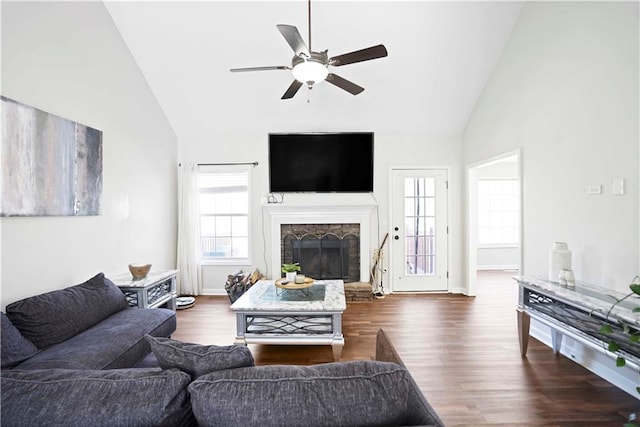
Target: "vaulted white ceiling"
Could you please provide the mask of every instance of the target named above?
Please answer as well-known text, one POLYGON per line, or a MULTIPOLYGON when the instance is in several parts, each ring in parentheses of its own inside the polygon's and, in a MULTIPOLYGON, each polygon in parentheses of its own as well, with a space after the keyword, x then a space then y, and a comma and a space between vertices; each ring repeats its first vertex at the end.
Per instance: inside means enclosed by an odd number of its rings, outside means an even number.
POLYGON ((286 1, 104 2, 179 139, 197 139, 213 133, 234 133, 239 129, 300 130, 370 129, 375 122, 377 131, 419 134, 461 134, 474 107, 510 35, 522 6, 521 2, 317 1, 312 2, 312 50, 329 49, 329 57, 382 43, 389 52, 389 57, 331 69, 335 73, 364 87, 363 94, 354 96, 323 81, 309 93, 303 87, 292 100, 279 100, 293 79, 289 71, 267 71, 248 73, 230 73, 229 68, 271 65, 290 65, 293 52, 276 28, 276 24, 294 24, 307 40, 307 3, 303 0, 286 1))

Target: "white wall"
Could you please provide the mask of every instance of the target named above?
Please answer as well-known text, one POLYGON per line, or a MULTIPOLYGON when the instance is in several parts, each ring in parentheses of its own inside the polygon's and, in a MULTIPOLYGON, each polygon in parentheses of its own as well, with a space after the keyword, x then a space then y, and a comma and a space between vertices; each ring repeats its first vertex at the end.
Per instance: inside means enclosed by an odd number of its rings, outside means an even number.
MULTIPOLYGON (((461 174, 460 157, 462 141, 460 137, 404 134, 400 125, 397 133, 377 132, 378 124, 362 116, 356 118, 357 128, 349 127, 343 124, 344 117, 331 117, 328 111, 323 112, 327 116, 321 125, 305 111, 299 111, 289 118, 298 131, 343 131, 358 130, 375 132, 374 173, 374 196, 378 203, 379 229, 376 215, 372 218, 370 251, 363 256, 372 257, 373 252, 389 229, 389 166, 451 166, 452 174, 449 178, 451 203, 450 244, 450 290, 461 292, 461 209, 460 204, 461 174)), ((252 171, 252 265, 202 266, 203 293, 216 294, 224 293, 223 286, 228 274, 238 269, 248 271, 257 267, 264 273, 271 258, 269 229, 270 225, 268 214, 263 219, 262 196, 268 192, 268 132, 283 132, 282 128, 258 128, 249 122, 246 127, 233 135, 213 133, 206 138, 197 138, 181 141, 180 146, 181 161, 200 163, 217 162, 260 162, 252 171), (263 233, 267 241, 265 246, 263 233)), ((316 199, 327 205, 340 205, 350 202, 340 195, 296 195, 297 202, 304 203, 316 199)), ((277 112, 266 110, 263 115, 273 115, 274 122, 278 121, 277 112)), ((388 117, 389 121, 402 122, 402 115, 399 110, 398 117, 388 117)), ((212 112, 213 117, 224 117, 225 111, 212 112)), ((384 277, 385 287, 389 290, 388 277, 384 277)), ((389 246, 387 246, 385 265, 389 258, 389 246)), ((331 106, 327 104, 326 109, 330 110, 331 106)), ((268 271, 271 278, 274 272, 268 271)))
POLYGON ((158 269, 174 268, 176 240, 176 179, 177 145, 176 137, 101 2, 2 2, 2 95, 103 131, 103 178, 102 215, 89 217, 54 217, 4 218, 0 220, 2 249, 1 296, 2 306, 24 297, 78 283, 101 271, 108 275, 126 271, 129 262, 150 262, 158 269))
POLYGON ((523 271, 529 275, 546 275, 548 252, 553 241, 567 241, 573 254, 573 266, 577 279, 624 291, 639 269, 639 191, 638 187, 639 145, 638 4, 629 2, 529 2, 523 8, 512 35, 477 105, 464 133, 464 163, 471 164, 522 147, 523 187, 524 260, 523 271), (611 182, 618 177, 625 179, 626 195, 613 197, 611 182), (599 184, 603 185, 603 195, 587 195, 583 188, 599 184))
MULTIPOLYGON (((638 186, 639 134, 639 47, 638 4, 629 2, 528 2, 523 8, 513 33, 477 105, 464 133, 464 162, 469 165, 521 147, 523 214, 523 274, 546 276, 548 268, 548 252, 553 241, 567 241, 573 253, 573 267, 577 279, 624 291, 639 269, 639 191, 638 186), (626 195, 612 196, 611 181, 618 178, 625 178, 626 195), (583 187, 602 184, 602 195, 586 195, 583 187)), ((629 392, 634 393, 625 371, 616 368, 611 358, 604 357, 568 337, 563 340, 561 353, 629 392)), ((549 345, 549 329, 533 320, 531 335, 549 345)))

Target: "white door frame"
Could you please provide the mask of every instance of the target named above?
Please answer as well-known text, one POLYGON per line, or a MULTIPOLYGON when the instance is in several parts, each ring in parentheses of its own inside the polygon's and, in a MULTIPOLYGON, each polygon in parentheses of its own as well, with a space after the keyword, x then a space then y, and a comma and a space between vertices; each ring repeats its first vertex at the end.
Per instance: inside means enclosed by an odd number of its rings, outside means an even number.
POLYGON ((469 296, 475 296, 477 292, 477 256, 478 244, 477 240, 478 232, 478 216, 477 171, 478 167, 493 163, 508 157, 517 156, 519 188, 520 193, 519 208, 519 275, 524 274, 523 265, 524 249, 523 216, 523 179, 522 156, 521 149, 517 149, 484 160, 467 165, 466 172, 466 240, 466 284, 463 293, 469 296))
MULTIPOLYGON (((448 292, 451 292, 452 284, 452 273, 451 269, 452 251, 452 247, 451 240, 453 219, 451 205, 452 207, 452 190, 451 192, 453 178, 451 172, 452 166, 432 165, 427 166, 423 165, 390 165, 388 169, 388 175, 389 179, 388 186, 388 208, 388 216, 389 220, 388 230, 390 239, 393 239, 393 219, 392 215, 393 191, 393 171, 407 169, 440 170, 446 170, 447 174, 447 182, 449 190, 447 196, 447 220, 449 228, 449 233, 447 233, 447 270, 450 273, 447 282, 448 292)), ((387 246, 389 250, 388 265, 389 272, 388 277, 388 282, 389 292, 393 294, 394 288, 394 274, 392 262, 393 256, 393 244, 387 246)))

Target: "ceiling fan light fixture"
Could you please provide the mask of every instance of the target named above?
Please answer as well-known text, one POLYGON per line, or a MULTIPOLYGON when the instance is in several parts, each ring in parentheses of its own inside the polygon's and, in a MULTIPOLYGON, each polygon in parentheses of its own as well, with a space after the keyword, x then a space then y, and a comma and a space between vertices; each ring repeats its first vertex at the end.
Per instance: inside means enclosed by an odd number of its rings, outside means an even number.
POLYGON ((302 61, 293 66, 292 73, 295 79, 302 83, 312 85, 320 82, 326 79, 328 72, 327 66, 325 64, 312 60, 302 61))

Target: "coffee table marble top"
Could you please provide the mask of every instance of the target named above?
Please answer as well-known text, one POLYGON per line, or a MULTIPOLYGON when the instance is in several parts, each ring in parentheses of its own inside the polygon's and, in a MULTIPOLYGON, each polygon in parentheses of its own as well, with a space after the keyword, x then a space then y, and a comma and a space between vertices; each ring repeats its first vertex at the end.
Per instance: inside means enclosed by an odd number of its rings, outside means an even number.
MULTIPOLYGON (((254 285, 236 301, 230 307, 235 311, 258 311, 315 312, 343 312, 346 308, 346 302, 344 292, 344 285, 342 280, 317 280, 310 289, 319 286, 325 286, 325 291, 324 300, 309 300, 303 297, 297 298, 294 300, 288 300, 277 295, 274 281, 270 280, 261 280, 254 285)), ((286 292, 300 292, 292 290, 286 292)))

